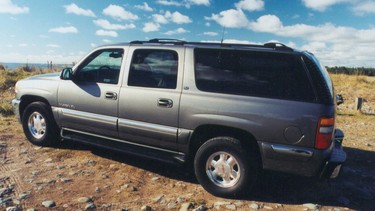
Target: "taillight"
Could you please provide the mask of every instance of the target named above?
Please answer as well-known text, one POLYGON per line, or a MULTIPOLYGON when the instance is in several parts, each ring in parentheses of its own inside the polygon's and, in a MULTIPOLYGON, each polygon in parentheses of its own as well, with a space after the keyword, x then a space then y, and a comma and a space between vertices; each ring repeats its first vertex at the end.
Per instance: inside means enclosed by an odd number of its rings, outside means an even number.
POLYGON ((331 145, 333 133, 334 133, 334 118, 320 118, 318 124, 316 136, 315 148, 318 149, 326 149, 331 145))

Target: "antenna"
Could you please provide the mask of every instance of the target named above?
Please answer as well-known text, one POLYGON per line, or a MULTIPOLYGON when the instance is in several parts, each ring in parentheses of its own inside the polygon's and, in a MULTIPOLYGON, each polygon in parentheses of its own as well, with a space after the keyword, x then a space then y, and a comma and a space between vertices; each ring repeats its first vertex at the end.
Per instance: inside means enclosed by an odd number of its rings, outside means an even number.
POLYGON ((222 32, 221 44, 223 44, 224 37, 225 31, 226 28, 224 26, 222 32))

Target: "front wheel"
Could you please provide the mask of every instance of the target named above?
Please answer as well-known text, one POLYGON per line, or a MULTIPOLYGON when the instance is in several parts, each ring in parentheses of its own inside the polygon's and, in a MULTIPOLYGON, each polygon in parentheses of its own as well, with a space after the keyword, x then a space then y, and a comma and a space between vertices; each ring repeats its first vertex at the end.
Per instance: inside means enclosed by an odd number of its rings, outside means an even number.
POLYGON ((197 151, 194 162, 195 172, 197 179, 204 189, 214 195, 222 197, 232 197, 240 195, 249 190, 254 183, 259 172, 258 165, 255 158, 256 154, 251 154, 251 149, 247 149, 243 146, 242 146, 240 141, 231 137, 217 137, 209 140, 202 145, 197 151))
POLYGON ((52 114, 48 107, 45 103, 39 102, 35 102, 30 104, 26 107, 25 111, 22 117, 22 124, 24 132, 28 140, 32 143, 39 146, 50 146, 56 144, 58 139, 58 128, 55 122, 52 114))

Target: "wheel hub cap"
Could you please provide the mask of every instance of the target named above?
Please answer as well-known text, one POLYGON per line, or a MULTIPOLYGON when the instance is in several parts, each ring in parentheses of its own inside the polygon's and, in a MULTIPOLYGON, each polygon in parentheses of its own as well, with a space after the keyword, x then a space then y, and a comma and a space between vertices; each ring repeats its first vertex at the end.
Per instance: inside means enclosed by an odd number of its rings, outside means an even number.
POLYGON ((46 130, 46 126, 45 119, 40 113, 36 112, 34 112, 29 116, 28 123, 28 128, 31 134, 34 138, 38 139, 42 138, 45 134, 46 130))
POLYGON ((206 166, 206 172, 208 176, 209 179, 215 184, 221 187, 228 188, 233 187, 239 181, 240 175, 240 167, 238 162, 234 156, 226 152, 217 152, 213 154, 212 154, 207 161, 206 166))

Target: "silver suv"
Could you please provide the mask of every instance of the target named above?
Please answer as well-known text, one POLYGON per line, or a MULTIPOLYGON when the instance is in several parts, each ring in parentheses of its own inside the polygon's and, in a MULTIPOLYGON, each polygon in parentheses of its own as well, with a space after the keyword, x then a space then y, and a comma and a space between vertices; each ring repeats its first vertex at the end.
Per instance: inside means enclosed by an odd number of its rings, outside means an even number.
POLYGON ((103 46, 94 50, 73 67, 64 69, 61 74, 46 74, 19 81, 16 85, 17 98, 12 101, 15 112, 21 121, 26 136, 31 143, 42 146, 50 146, 62 139, 68 139, 159 160, 185 163, 189 161, 193 162, 196 178, 207 191, 218 196, 234 196, 248 191, 263 169, 297 174, 307 176, 336 177, 340 171, 341 164, 347 159, 341 145, 344 135, 339 129, 335 129, 335 113, 336 105, 333 86, 328 74, 312 54, 304 51, 298 51, 278 43, 269 43, 262 45, 250 45, 211 43, 199 43, 171 40, 154 39, 149 41, 137 41, 121 44, 103 46))

